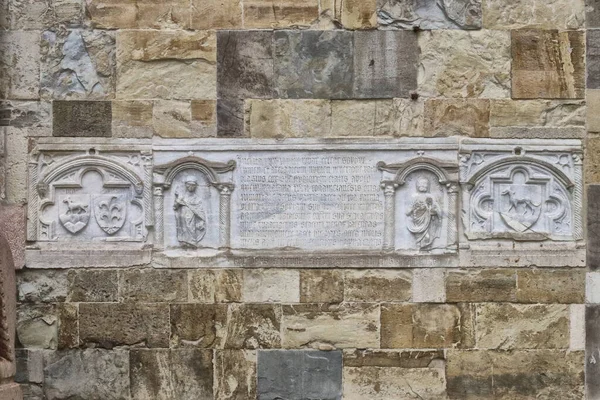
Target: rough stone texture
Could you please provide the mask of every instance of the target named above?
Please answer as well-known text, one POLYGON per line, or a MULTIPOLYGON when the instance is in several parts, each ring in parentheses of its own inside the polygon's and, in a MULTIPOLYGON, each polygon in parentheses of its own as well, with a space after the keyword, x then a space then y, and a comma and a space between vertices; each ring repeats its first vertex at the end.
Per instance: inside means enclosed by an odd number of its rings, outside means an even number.
POLYGON ((22 128, 30 128, 35 127, 35 136, 51 136, 51 121, 52 123, 51 103, 46 101, 32 101, 9 100, 5 101, 0 101, 0 108, 5 116, 6 120, 5 125, 9 125, 13 127, 22 128))
POLYGON ((179 270, 134 269, 120 272, 120 300, 127 302, 185 302, 188 298, 188 290, 187 271, 179 270))
POLYGON ((15 376, 15 381, 23 383, 31 382, 32 383, 43 383, 44 377, 44 356, 45 352, 40 350, 34 350, 18 349, 15 351, 16 357, 17 369, 17 373, 15 376))
POLYGON ((406 97, 417 87, 417 76, 418 54, 417 34, 409 31, 363 31, 354 33, 354 57, 353 61, 354 69, 353 98, 383 98, 406 97))
POLYGON ((111 270, 68 270, 68 291, 67 300, 71 302, 116 302, 118 299, 118 276, 117 271, 111 270))
POLYGON ((6 15, 11 19, 11 26, 13 30, 33 30, 42 29, 52 26, 58 27, 62 25, 69 27, 77 27, 81 25, 84 9, 83 2, 76 0, 55 0, 46 2, 31 0, 13 0, 11 3, 11 13, 6 15))
POLYGON ((600 185, 588 185, 587 188, 587 227, 588 231, 587 240, 587 266, 593 271, 600 269, 600 200, 600 185))
POLYGON ((338 270, 316 270, 306 269, 300 271, 300 302, 307 303, 341 303, 344 299, 344 285, 343 272, 338 270))
POLYGON ((589 132, 600 133, 600 90, 596 89, 587 89, 586 92, 587 118, 587 128, 589 132))
POLYGON ((197 30, 219 29, 238 28, 242 26, 242 4, 241 0, 191 0, 191 28, 197 30))
POLYGON ((344 367, 387 367, 410 368, 422 368, 433 367, 436 363, 435 361, 444 361, 444 354, 443 350, 420 351, 414 350, 371 350, 349 349, 344 351, 344 367))
POLYGON ((275 31, 273 35, 274 47, 274 70, 275 78, 274 82, 279 98, 316 98, 335 99, 351 97, 353 92, 352 79, 354 75, 353 56, 353 33, 345 31, 289 31, 275 31))
POLYGON ((133 29, 137 28, 142 29, 165 29, 190 28, 190 2, 182 0, 169 0, 157 2, 148 2, 141 0, 88 0, 86 9, 93 27, 108 29, 133 29))
POLYGON ((119 31, 117 35, 117 97, 124 99, 212 99, 216 99, 216 37, 213 31, 135 31, 119 31))
POLYGON ((585 300, 585 269, 533 269, 529 270, 517 270, 517 277, 518 286, 517 290, 517 301, 528 303, 583 303, 585 300))
POLYGON ((78 309, 76 304, 61 303, 57 305, 58 307, 58 318, 59 322, 58 339, 58 344, 57 346, 59 350, 77 348, 79 344, 78 309))
POLYGON ((331 103, 327 100, 287 100, 283 99, 269 100, 252 99, 246 101, 246 135, 255 138, 296 138, 309 136, 314 137, 324 137, 329 136, 331 127, 331 103))
POLYGON ((357 348, 379 347, 379 306, 374 304, 344 303, 340 305, 317 304, 283 305, 282 334, 282 345, 286 348, 305 348, 303 347, 322 349, 359 347, 357 348))
POLYGON ((295 270, 257 269, 252 270, 244 270, 243 276, 242 299, 243 302, 254 303, 277 302, 288 303, 297 303, 300 299, 300 280, 299 271, 295 270))
POLYGON ((465 348, 474 346, 474 326, 475 314, 472 305, 428 304, 383 304, 381 308, 381 348, 449 348, 454 347, 465 348))
POLYGON ((587 79, 586 87, 590 89, 600 89, 600 78, 597 76, 600 72, 600 30, 596 29, 586 30, 586 53, 587 79))
POLYGON ((194 137, 191 128, 191 103, 187 101, 165 100, 163 101, 155 101, 153 109, 152 121, 155 135, 165 138, 179 138, 194 137))
POLYGON ((79 308, 79 330, 81 343, 107 348, 124 345, 131 345, 153 347, 169 347, 169 306, 165 304, 144 304, 80 303, 79 308))
POLYGON ((431 97, 467 97, 490 98, 510 98, 511 50, 510 32, 501 31, 475 31, 471 32, 451 30, 439 30, 419 33, 418 42, 421 49, 418 79, 418 91, 421 95, 431 97))
POLYGON ((202 399, 212 398, 213 390, 213 356, 211 350, 189 349, 162 349, 158 350, 134 350, 130 352, 131 376, 131 391, 132 399, 181 399, 185 398, 202 399))
POLYGON ((445 274, 445 270, 435 269, 413 269, 412 290, 412 302, 437 303, 442 303, 446 301, 445 274))
POLYGON ((425 134, 428 136, 459 136, 480 137, 489 137, 490 101, 485 99, 453 99, 449 100, 441 99, 430 99, 425 102, 425 134))
POLYGON ((20 386, 16 383, 7 383, 0 386, 0 395, 2 399, 7 400, 23 400, 23 392, 20 386))
POLYGON ((483 2, 483 13, 484 27, 487 29, 517 29, 524 28, 547 29, 559 29, 561 30, 582 28, 585 20, 585 9, 584 0, 487 0, 483 2))
POLYGON ((44 98, 65 100, 80 99, 108 99, 114 97, 116 68, 115 47, 115 33, 104 31, 74 30, 46 31, 41 35, 41 71, 40 96, 44 98))
POLYGON ((565 305, 524 305, 487 303, 477 306, 477 328, 476 336, 478 348, 499 349, 538 349, 569 348, 569 307, 565 305))
POLYGON ((394 99, 393 102, 395 113, 394 134, 398 136, 424 136, 424 102, 407 99, 394 99))
POLYGON ((377 0, 348 0, 342 2, 340 12, 341 16, 340 20, 344 28, 351 29, 370 29, 377 28, 377 19, 376 14, 377 4, 377 0))
POLYGON ((18 293, 17 298, 19 302, 42 302, 46 303, 59 302, 64 302, 67 296, 68 291, 67 278, 67 271, 54 271, 22 270, 17 277, 18 293))
POLYGON ((228 315, 226 339, 225 344, 225 349, 247 349, 270 348, 277 348, 281 346, 281 325, 282 313, 280 305, 260 304, 238 304, 230 306, 230 310, 228 315))
MULTIPOLYGON (((586 183, 595 184, 600 183, 600 137, 591 136, 586 140, 585 155, 586 160, 585 167, 585 177, 586 183)), ((594 238, 591 234, 589 238, 594 238)), ((594 204, 589 202, 590 206, 594 204)), ((591 206, 589 210, 593 209, 591 206)))
POLYGON ((369 302, 398 302, 407 301, 411 299, 412 292, 411 288, 412 274, 410 271, 378 270, 373 269, 369 270, 344 271, 344 301, 369 302))
POLYGON ((556 350, 485 351, 479 350, 473 351, 447 350, 447 387, 449 399, 473 400, 502 399, 519 399, 538 398, 574 400, 584 398, 584 380, 581 368, 584 356, 582 352, 568 352, 556 350))
POLYGON ((600 398, 600 382, 597 378, 600 373, 600 365, 597 361, 600 356, 600 305, 585 305, 585 329, 586 341, 585 362, 586 390, 587 398, 592 399, 600 398))
POLYGON ((287 0, 243 0, 243 7, 244 10, 243 15, 244 27, 248 29, 259 28, 279 28, 295 26, 307 26, 319 16, 319 4, 317 0, 303 0, 299 1, 287 0))
POLYGON ((27 201, 27 163, 28 141, 28 135, 34 128, 19 128, 10 126, 6 128, 5 143, 5 158, 4 167, 6 176, 5 195, 5 200, 10 204, 25 204, 27 201))
POLYGON ((446 300, 449 302, 489 302, 493 301, 500 302, 512 302, 516 301, 517 295, 517 275, 515 270, 507 269, 483 269, 481 270, 451 270, 447 272, 446 283, 446 300))
POLYGON ((221 347, 224 334, 223 331, 227 322, 227 306, 224 304, 170 304, 170 311, 171 335, 171 343, 172 347, 182 347, 217 348, 221 347))
POLYGON ((390 136, 395 134, 395 125, 397 113, 392 100, 335 100, 331 102, 331 130, 328 136, 335 137, 362 136, 390 136))
POLYGON ((600 28, 600 2, 597 0, 585 0, 585 12, 586 10, 585 19, 587 28, 600 28))
POLYGON ((16 330, 19 343, 25 348, 48 349, 57 349, 58 345, 58 338, 59 324, 58 313, 56 305, 50 304, 46 305, 19 305, 17 312, 17 317, 16 330))
POLYGON ((253 399, 257 397, 256 384, 257 380, 256 373, 257 356, 256 351, 248 350, 216 350, 214 358, 214 371, 216 387, 215 392, 215 400, 236 400, 253 399))
POLYGON ((512 97, 516 99, 553 98, 573 99, 584 97, 585 85, 585 45, 583 32, 577 31, 560 32, 556 31, 521 30, 512 32, 512 97))
POLYGON ((197 137, 215 137, 217 133, 217 119, 216 108, 217 104, 216 100, 192 100, 191 105, 191 132, 197 137))
POLYGON ((439 29, 480 29, 482 26, 482 0, 445 0, 441 1, 431 0, 410 0, 406 1, 392 0, 378 0, 378 8, 377 13, 379 25, 403 29, 411 29, 416 28, 424 30, 439 29))
POLYGON ((342 400, 342 351, 286 350, 258 351, 258 362, 257 373, 258 383, 257 388, 258 398, 266 400, 289 399, 307 399, 342 400))
POLYGON ((151 138, 153 135, 153 102, 140 100, 126 100, 122 101, 112 101, 112 129, 113 137, 126 138, 151 138))
POLYGON ((0 232, 0 383, 0 395, 4 398, 11 400, 21 400, 22 396, 19 386, 13 383, 16 363, 15 346, 16 306, 15 279, 14 266, 9 245, 5 238, 4 234, 0 232))
POLYGON ((219 99, 217 102, 217 137, 231 138, 244 136, 244 99, 219 99))
MULTIPOLYGON (((0 231, 3 232, 10 248, 13 260, 14 268, 21 269, 25 264, 25 247, 26 225, 26 211, 24 206, 18 205, 8 205, 2 204, 0 207, 0 231)), ((1 165, 0 167, 0 175, 1 173, 1 165)), ((0 187, 0 194, 2 190, 0 187)))
POLYGON ((76 137, 110 137, 112 133, 111 128, 112 110, 111 103, 107 101, 53 101, 53 136, 76 137))
POLYGON ((188 276, 189 284, 189 298, 191 302, 208 303, 240 302, 242 294, 243 270, 212 270, 200 269, 198 270, 190 271, 188 276))
POLYGON ((40 48, 40 33, 36 31, 0 31, 0 98, 21 99, 38 99, 40 86, 40 62, 39 58, 40 48))
POLYGON ((576 351, 585 350, 586 343, 585 322, 585 304, 571 304, 570 307, 570 343, 569 350, 576 351))
POLYGON ((63 400, 76 398, 94 400, 129 400, 129 359, 128 352, 120 350, 109 351, 98 349, 87 349, 85 350, 72 350, 45 354, 44 385, 44 394, 48 400, 63 400))

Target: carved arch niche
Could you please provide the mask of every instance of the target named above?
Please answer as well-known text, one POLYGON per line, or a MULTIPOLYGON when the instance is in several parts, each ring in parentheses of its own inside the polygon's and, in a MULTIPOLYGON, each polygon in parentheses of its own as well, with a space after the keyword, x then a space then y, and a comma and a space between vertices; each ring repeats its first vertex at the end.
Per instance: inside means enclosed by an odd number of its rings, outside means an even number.
POLYGON ((384 251, 414 251, 432 253, 457 252, 457 198, 459 190, 458 181, 458 165, 423 156, 421 152, 420 156, 403 163, 391 164, 380 162, 377 166, 382 173, 381 186, 384 192, 384 251))
POLYGON ((232 172, 237 164, 232 160, 226 163, 208 161, 190 153, 188 156, 175 160, 167 164, 155 166, 154 202, 155 206, 155 247, 167 249, 181 249, 192 250, 206 248, 217 249, 230 247, 230 230, 231 196, 234 186, 231 182, 232 172))

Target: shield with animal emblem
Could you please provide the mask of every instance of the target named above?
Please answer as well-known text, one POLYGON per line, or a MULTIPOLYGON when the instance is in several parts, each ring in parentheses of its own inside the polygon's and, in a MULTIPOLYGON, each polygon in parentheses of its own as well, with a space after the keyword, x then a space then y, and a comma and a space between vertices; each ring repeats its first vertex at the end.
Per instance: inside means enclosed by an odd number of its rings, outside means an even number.
POLYGON ((59 197, 59 219, 64 228, 73 234, 77 233, 86 227, 89 221, 91 213, 90 206, 90 195, 64 195, 59 197))
POLYGON ((108 195, 103 195, 95 196, 93 200, 94 204, 94 212, 95 218, 101 229, 109 235, 112 235, 118 232, 123 226, 125 222, 127 209, 126 204, 126 199, 123 195, 110 194, 108 195))
POLYGON ((497 202, 500 209, 498 211, 502 219, 507 226, 518 232, 522 233, 528 231, 537 222, 540 217, 542 208, 542 188, 540 185, 528 184, 506 184, 499 187, 500 191, 499 195, 501 200, 497 202))

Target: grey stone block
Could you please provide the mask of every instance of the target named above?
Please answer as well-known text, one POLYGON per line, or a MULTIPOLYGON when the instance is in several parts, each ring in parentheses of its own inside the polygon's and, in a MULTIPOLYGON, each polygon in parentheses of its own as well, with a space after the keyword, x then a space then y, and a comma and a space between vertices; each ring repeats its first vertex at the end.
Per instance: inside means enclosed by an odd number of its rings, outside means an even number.
POLYGON ((355 31, 354 36, 354 79, 353 90, 355 98, 383 98, 408 97, 411 91, 417 88, 417 70, 419 51, 416 32, 408 31, 389 31, 355 31))
POLYGON ((586 24, 587 28, 600 28, 600 0, 585 0, 586 6, 586 24))
POLYGON ((317 399, 322 400, 337 400, 342 398, 342 351, 336 351, 328 352, 309 350, 276 350, 272 351, 258 351, 258 400, 276 400, 280 399, 291 400, 317 399))
POLYGON ((217 93, 219 99, 271 98, 273 94, 273 78, 272 31, 231 31, 226 30, 217 32, 217 93))
POLYGON ((585 315, 586 325, 586 364, 585 368, 586 386, 586 399, 595 400, 600 399, 600 379, 597 378, 600 376, 600 363, 597 361, 600 357, 600 303, 593 305, 586 305, 586 311, 585 315))
POLYGON ((240 137, 244 135, 244 99, 221 99, 217 100, 217 137, 240 137))
POLYGON ((112 110, 110 101, 53 101, 53 136, 70 137, 111 137, 111 132, 112 110))
POLYGON ((595 270, 600 269, 600 185, 588 185, 587 196, 588 196, 587 225, 587 264, 590 269, 595 270))
POLYGON ((586 33, 586 54, 587 58, 586 62, 587 68, 587 89, 600 89, 600 30, 594 29, 588 29, 586 33))
POLYGON ((275 82, 279 97, 284 98, 310 98, 343 99, 352 97, 353 67, 353 33, 346 31, 318 31, 314 30, 300 31, 281 30, 274 33, 275 82))
POLYGON ((382 26, 386 26, 403 29, 407 29, 418 28, 426 30, 435 29, 480 29, 482 26, 482 11, 481 0, 467 0, 445 1, 429 0, 409 1, 387 0, 378 0, 377 14, 378 18, 378 23, 382 26))

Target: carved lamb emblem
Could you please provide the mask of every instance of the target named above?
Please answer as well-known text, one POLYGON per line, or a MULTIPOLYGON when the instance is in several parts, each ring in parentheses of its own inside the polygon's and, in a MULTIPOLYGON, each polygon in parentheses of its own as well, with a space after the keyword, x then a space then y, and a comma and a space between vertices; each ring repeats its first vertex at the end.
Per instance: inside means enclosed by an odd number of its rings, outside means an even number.
POLYGON ((60 212, 59 219, 63 226, 70 232, 74 234, 80 231, 86 227, 90 218, 90 212, 89 208, 90 200, 90 195, 68 195, 60 198, 61 205, 59 207, 60 212))

